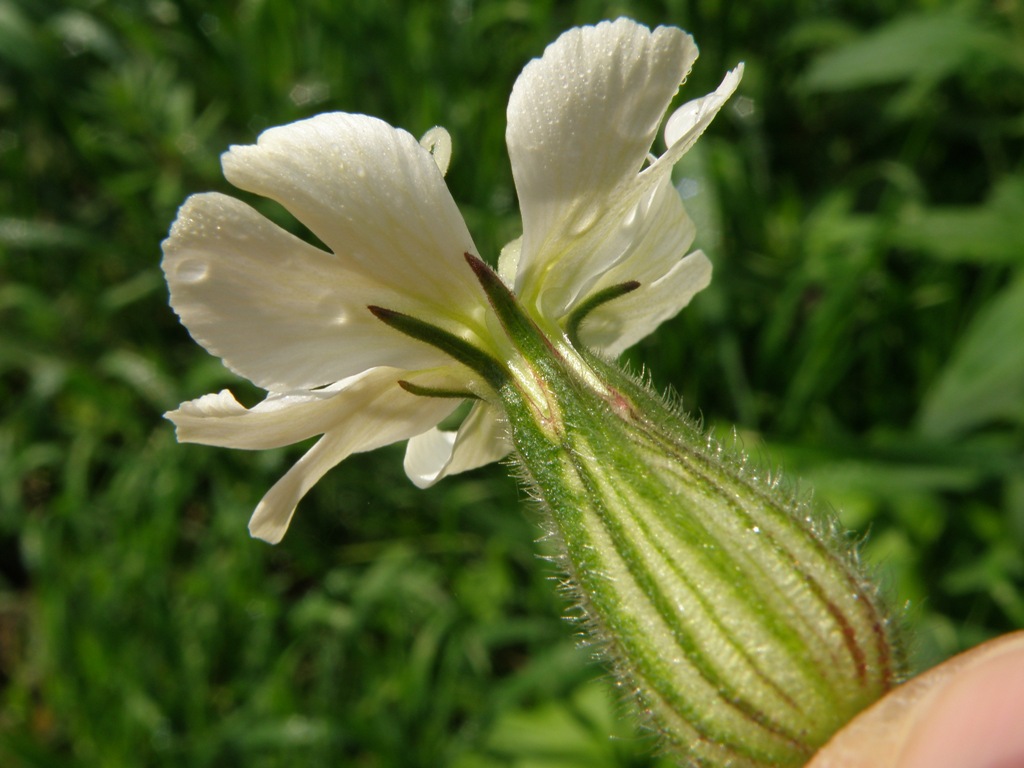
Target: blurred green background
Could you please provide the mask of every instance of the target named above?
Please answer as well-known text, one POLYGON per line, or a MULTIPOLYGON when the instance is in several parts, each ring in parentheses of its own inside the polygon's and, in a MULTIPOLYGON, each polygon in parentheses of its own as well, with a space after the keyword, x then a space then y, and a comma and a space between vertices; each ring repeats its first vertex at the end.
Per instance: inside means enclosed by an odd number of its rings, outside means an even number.
POLYGON ((419 134, 437 123, 449 127, 456 147, 448 179, 484 255, 491 259, 517 232, 515 197, 503 145, 505 101, 519 69, 567 27, 622 15, 692 30, 703 53, 681 99, 704 94, 740 59, 748 65, 741 91, 678 171, 716 270, 713 284, 681 315, 629 354, 721 437, 743 448, 843 518, 912 634, 911 657, 918 669, 1024 622, 1024 10, 1022 1, 853 0, 600 2, 415 0, 0 0, 0 764, 6 768, 156 766, 423 766, 553 768, 660 765, 626 718, 603 672, 580 647, 539 550, 537 516, 499 466, 418 491, 402 475, 400 446, 351 459, 308 495, 285 542, 275 549, 249 539, 245 523, 261 495, 304 449, 248 453, 177 444, 161 413, 186 399, 229 386, 248 404, 259 398, 190 340, 166 304, 158 247, 180 202, 192 191, 228 190, 217 156, 232 143, 251 143, 262 129, 331 109, 370 113, 419 134))

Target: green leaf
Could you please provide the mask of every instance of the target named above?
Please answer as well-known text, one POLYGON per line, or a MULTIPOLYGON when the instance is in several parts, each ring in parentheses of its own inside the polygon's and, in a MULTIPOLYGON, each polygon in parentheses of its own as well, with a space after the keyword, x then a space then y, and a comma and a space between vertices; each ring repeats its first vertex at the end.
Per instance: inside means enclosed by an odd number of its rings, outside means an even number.
MULTIPOLYGON (((457 763, 457 768, 609 768, 621 765, 622 742, 632 736, 616 717, 616 707, 603 684, 592 682, 577 689, 570 699, 545 701, 537 705, 508 710, 495 724, 486 741, 486 750, 462 756, 457 763)), ((666 760, 665 765, 673 764, 666 760)))
POLYGON ((44 62, 44 54, 39 45, 35 30, 29 18, 10 0, 0 0, 0 60, 27 69, 34 69, 44 62))
POLYGON ((1019 215, 1024 209, 1024 176, 1009 176, 999 181, 984 204, 973 206, 954 206, 906 210, 891 232, 893 242, 901 247, 913 249, 942 260, 997 264, 1024 264, 1024 216, 1019 215))
POLYGON ((812 63, 802 83, 804 88, 813 92, 832 92, 916 80, 938 80, 963 67, 969 62, 976 63, 976 57, 1003 50, 1003 40, 960 11, 950 11, 907 16, 822 55, 812 63))
POLYGON ((10 217, 0 217, 0 245, 20 250, 43 250, 65 248, 78 248, 89 243, 90 238, 89 234, 75 227, 50 222, 10 217))
POLYGON ((962 341, 926 399, 919 414, 918 425, 921 432, 932 437, 952 438, 995 420, 1006 419, 1024 424, 1024 287, 1024 271, 974 319, 964 335, 962 341))

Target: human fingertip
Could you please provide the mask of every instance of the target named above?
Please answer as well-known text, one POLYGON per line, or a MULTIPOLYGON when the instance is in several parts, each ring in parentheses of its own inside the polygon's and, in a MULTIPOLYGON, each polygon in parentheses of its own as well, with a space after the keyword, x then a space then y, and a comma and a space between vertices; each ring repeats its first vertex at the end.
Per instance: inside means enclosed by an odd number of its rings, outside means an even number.
POLYGON ((897 765, 901 768, 1024 768, 1024 632, 996 645, 983 656, 961 667, 930 699, 910 730, 897 765))
POLYGON ((848 724, 808 763, 807 768, 1024 768, 1024 635, 1024 631, 1003 636, 963 653, 899 686, 848 724))

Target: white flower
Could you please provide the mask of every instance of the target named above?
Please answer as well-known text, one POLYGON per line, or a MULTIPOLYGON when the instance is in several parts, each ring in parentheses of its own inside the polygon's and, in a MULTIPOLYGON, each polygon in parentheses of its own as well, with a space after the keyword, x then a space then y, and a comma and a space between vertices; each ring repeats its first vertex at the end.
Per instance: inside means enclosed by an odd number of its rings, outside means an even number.
MULTIPOLYGON (((284 231, 246 204, 220 193, 195 194, 183 204, 162 249, 172 306, 195 339, 231 369, 269 392, 265 401, 247 410, 227 390, 193 400, 168 413, 181 441, 248 449, 277 447, 322 434, 319 440, 263 498, 249 523, 253 535, 274 543, 282 539, 298 501, 325 472, 349 455, 409 438, 405 471, 420 486, 498 459, 509 450, 498 401, 480 376, 433 347, 399 333, 366 309, 379 306, 426 321, 502 361, 509 350, 464 254, 478 253, 443 179, 451 149, 447 132, 435 128, 421 141, 372 117, 334 112, 263 132, 254 146, 233 146, 221 159, 226 178, 237 187, 280 202, 330 250, 315 247, 284 231), (465 393, 479 398, 457 434, 435 428, 459 404, 459 399, 417 396, 397 385, 399 380, 430 390, 465 393)), ((677 110, 666 123, 667 151, 658 159, 648 154, 666 111, 698 54, 691 37, 679 29, 662 27, 652 31, 627 19, 567 31, 520 74, 508 106, 507 143, 523 218, 523 236, 502 250, 498 271, 539 327, 558 343, 571 343, 565 334, 573 312, 602 290, 636 280, 638 289, 593 309, 579 331, 580 343, 613 357, 677 313, 710 280, 710 264, 700 251, 684 256, 695 234, 670 179, 672 167, 704 130, 739 83, 741 67, 729 73, 716 91, 677 110)))

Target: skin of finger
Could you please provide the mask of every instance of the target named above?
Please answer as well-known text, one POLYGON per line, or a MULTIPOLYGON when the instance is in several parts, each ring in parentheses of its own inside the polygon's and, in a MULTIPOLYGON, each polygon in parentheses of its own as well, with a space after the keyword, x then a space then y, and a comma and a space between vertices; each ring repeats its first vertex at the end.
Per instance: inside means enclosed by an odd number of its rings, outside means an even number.
POLYGON ((916 723, 903 750, 899 768, 1024 768, 1024 645, 1016 652, 1004 652, 980 661, 950 680, 949 684, 936 695, 925 716, 916 723))
POLYGON ((862 713, 837 734, 808 764, 807 768, 942 768, 949 766, 977 768, 1024 768, 1024 632, 1016 632, 978 646, 908 681, 862 713))

